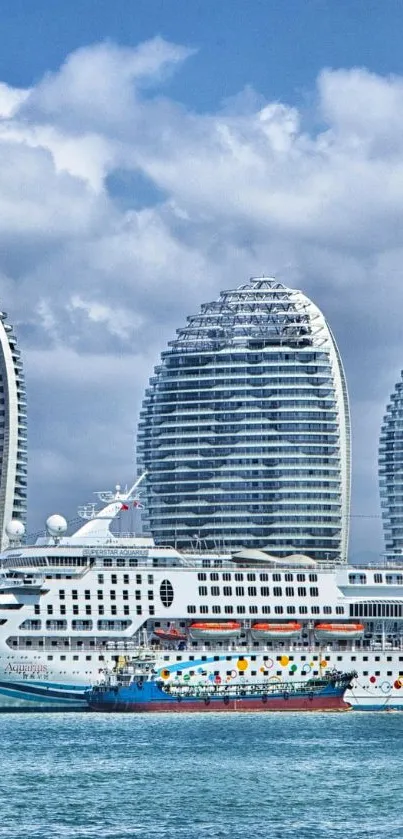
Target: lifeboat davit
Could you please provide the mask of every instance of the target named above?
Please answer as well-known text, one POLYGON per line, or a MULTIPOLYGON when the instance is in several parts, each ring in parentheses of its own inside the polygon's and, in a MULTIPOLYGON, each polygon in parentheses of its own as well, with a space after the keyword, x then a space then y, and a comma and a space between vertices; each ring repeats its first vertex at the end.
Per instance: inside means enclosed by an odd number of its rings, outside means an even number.
POLYGON ((293 621, 288 622, 278 623, 257 622, 251 627, 252 636, 255 640, 276 639, 283 638, 287 639, 295 637, 300 634, 302 627, 300 623, 293 621))
POLYGON ((153 634, 162 641, 171 642, 178 642, 187 640, 187 636, 183 632, 173 627, 172 628, 162 629, 157 629, 153 630, 153 634))
POLYGON ((229 638, 236 637, 240 634, 241 628, 241 623, 234 621, 230 621, 226 622, 192 622, 189 627, 191 636, 195 639, 206 639, 211 638, 215 639, 222 638, 229 638))
POLYGON ((320 623, 315 626, 315 635, 318 640, 333 640, 348 639, 355 640, 364 636, 364 625, 360 623, 320 623))

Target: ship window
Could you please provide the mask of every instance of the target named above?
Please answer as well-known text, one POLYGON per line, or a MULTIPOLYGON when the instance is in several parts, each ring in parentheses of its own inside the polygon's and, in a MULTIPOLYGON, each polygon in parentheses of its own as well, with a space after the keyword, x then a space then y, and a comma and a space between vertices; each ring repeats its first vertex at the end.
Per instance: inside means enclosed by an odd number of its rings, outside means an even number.
POLYGON ((116 591, 112 589, 111 591, 110 589, 110 599, 112 600, 116 600, 116 591))
POLYGON ((259 576, 260 581, 263 582, 267 582, 269 579, 269 574, 265 573, 261 573, 259 576))
POLYGON ((252 604, 249 608, 249 613, 252 614, 256 614, 258 613, 258 609, 257 606, 253 605, 252 604))
POLYGON ((141 615, 142 613, 142 609, 141 605, 137 605, 136 608, 136 613, 137 615, 141 615))
POLYGON ((298 587, 298 596, 302 597, 306 597, 306 587, 298 587))
POLYGON ((98 584, 103 584, 104 582, 104 575, 102 574, 98 574, 98 584))
POLYGON ((378 676, 380 676, 380 671, 375 671, 375 675, 378 676))
POLYGON ((34 607, 34 611, 35 615, 39 615, 40 613, 40 606, 36 604, 34 607))
POLYGON ((85 590, 85 599, 87 600, 91 599, 91 594, 90 590, 85 590))
POLYGON ((112 585, 116 585, 117 583, 117 576, 116 574, 112 574, 111 577, 111 583, 112 585))
POLYGON ((206 573, 202 572, 201 572, 197 574, 198 581, 204 581, 208 578, 207 577, 206 573))
POLYGON ((323 609, 324 614, 331 614, 332 612, 332 608, 329 606, 324 606, 323 609))
POLYGON ((262 608, 262 613, 265 614, 270 614, 270 606, 266 605, 265 604, 262 608))
POLYGON ((134 558, 129 558, 129 566, 132 567, 136 567, 138 564, 138 560, 134 558))
POLYGON ((136 574, 136 583, 137 585, 141 585, 142 581, 142 575, 140 574, 136 574))
POLYGON ((73 660, 77 661, 79 660, 79 656, 78 655, 74 655, 73 658, 73 660))
POLYGON ((204 605, 201 605, 199 610, 201 614, 208 614, 208 606, 204 605))
POLYGON ((124 567, 126 564, 125 558, 119 557, 117 559, 117 566, 122 567, 124 567))
POLYGON ((63 604, 61 604, 60 607, 60 613, 61 615, 65 615, 66 613, 66 606, 63 604))
POLYGON ((62 621, 52 620, 50 621, 46 621, 46 629, 55 629, 61 631, 59 630, 67 629, 67 621, 62 621))
POLYGON ((319 592, 317 587, 310 587, 310 596, 313 597, 317 597, 319 596, 319 592))
POLYGON ((78 615, 79 613, 79 609, 78 605, 74 604, 73 607, 73 615, 78 615))
POLYGON ((103 591, 101 590, 97 590, 97 596, 98 600, 103 600, 103 591))
POLYGON ((148 590, 148 599, 149 601, 153 601, 154 599, 154 594, 153 590, 148 590))
POLYGON ((293 597, 294 595, 294 588, 289 586, 285 588, 285 593, 287 597, 293 597))
POLYGON ((124 605, 123 610, 124 615, 129 615, 129 607, 128 605, 124 605))
POLYGON ((223 581, 227 581, 225 582, 231 581, 231 574, 226 572, 222 574, 222 577, 223 581))
POLYGON ((241 573, 235 573, 235 581, 239 582, 242 581, 243 581, 243 574, 241 573))
POLYGON ((112 559, 108 558, 105 558, 103 561, 103 566, 106 567, 111 567, 112 565, 112 559))
POLYGON ((374 576, 374 582, 377 583, 382 583, 383 579, 382 574, 380 573, 375 573, 374 576))
POLYGON ((294 606, 287 606, 287 614, 295 614, 295 610, 296 611, 294 606))
POLYGON ((148 578, 147 579, 148 585, 153 585, 154 581, 154 577, 153 574, 148 574, 148 578))
POLYGON ((299 607, 299 614, 307 614, 307 606, 303 605, 299 607))
POLYGON ((247 580, 251 582, 252 582, 256 580, 256 577, 255 573, 248 573, 247 576, 247 580))
POLYGON ((261 586, 260 591, 260 593, 262 597, 266 597, 270 596, 270 588, 267 586, 261 586))
MULTIPOLYGON (((282 596, 282 588, 277 586, 274 586, 273 589, 273 595, 277 597, 280 596, 282 596)), ((274 575, 273 576, 274 578, 274 575)))
POLYGON ((47 613, 50 615, 54 614, 53 613, 53 607, 52 605, 48 605, 47 608, 47 613))
POLYGON ((237 614, 245 614, 245 606, 237 606, 237 614))
POLYGON ((72 590, 71 595, 72 593, 72 598, 73 600, 77 600, 78 598, 78 591, 76 590, 72 590))
POLYGON ((122 594, 123 598, 124 601, 129 599, 129 595, 128 590, 123 590, 122 594))
POLYGON ((84 631, 88 631, 92 630, 93 623, 92 620, 72 620, 72 630, 79 631, 77 630, 84 631))
POLYGON ((135 591, 135 596, 136 600, 140 600, 141 598, 141 590, 137 589, 135 591))
POLYGON ((116 615, 117 613, 117 607, 116 605, 112 605, 111 608, 111 613, 112 615, 116 615))
POLYGON ((59 599, 65 599, 65 591, 63 590, 59 590, 59 599))
POLYGON ((219 574, 215 572, 211 573, 210 574, 210 580, 213 581, 218 581, 219 579, 219 574))
MULTIPOLYGON (((170 581, 164 578, 160 585, 160 596, 163 606, 167 608, 171 606, 173 602, 174 598, 174 592, 173 587, 170 581)), ((149 594, 153 592, 149 592, 149 594)))
POLYGON ((224 612, 227 614, 233 614, 233 606, 227 606, 227 604, 224 608, 224 612))
POLYGON ((129 576, 128 574, 124 574, 123 577, 123 583, 126 585, 130 584, 129 583, 129 576))
POLYGON ((317 578, 317 574, 312 573, 310 574, 309 575, 309 581, 312 582, 317 582, 318 576, 317 578))
POLYGON ((90 605, 86 605, 85 609, 86 615, 90 615, 91 613, 91 607, 90 605))
POLYGON ((252 597, 256 597, 257 593, 257 590, 256 586, 249 586, 248 589, 248 596, 252 597))
POLYGON ((219 586, 212 586, 211 589, 211 596, 219 596, 220 594, 220 590, 219 586))
POLYGON ((283 607, 281 606, 275 606, 274 608, 274 612, 277 614, 283 614, 283 607))
POLYGON ((101 603, 98 607, 98 613, 99 615, 103 615, 104 613, 104 607, 101 603))
POLYGON ((299 573, 297 575, 297 581, 300 582, 305 582, 305 574, 299 573))
POLYGON ((220 614, 221 612, 221 607, 217 605, 213 605, 212 608, 212 613, 215 614, 220 614))
POLYGON ((343 614, 344 614, 344 607, 342 606, 336 606, 336 614, 340 615, 343 614))
POLYGON ((232 596, 232 586, 224 586, 223 589, 223 595, 226 596, 232 596))
POLYGON ((188 614, 195 614, 196 612, 196 606, 194 605, 188 605, 187 610, 188 614))
POLYGON ((312 610, 311 608, 312 614, 319 614, 320 612, 320 610, 318 606, 312 606, 312 610))
POLYGON ((208 592, 207 586, 199 586, 198 590, 199 594, 199 596, 207 596, 208 592))
POLYGON ((53 661, 53 655, 48 655, 47 658, 47 660, 51 661, 52 659, 53 661))
POLYGON ((292 582, 293 580, 293 574, 287 573, 285 575, 285 581, 288 582, 292 582))
POLYGON ((281 574, 275 573, 273 573, 273 581, 277 582, 281 582, 281 574))
POLYGON ((235 592, 236 596, 244 596, 244 587, 242 586, 238 586, 235 588, 235 592))

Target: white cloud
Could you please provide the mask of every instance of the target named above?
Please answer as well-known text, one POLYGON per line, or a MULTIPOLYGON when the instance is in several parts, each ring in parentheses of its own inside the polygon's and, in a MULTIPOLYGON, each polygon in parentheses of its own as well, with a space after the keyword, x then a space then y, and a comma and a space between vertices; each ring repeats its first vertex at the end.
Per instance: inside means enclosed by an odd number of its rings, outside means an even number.
MULTIPOLYGON (((315 108, 308 116, 283 102, 267 102, 248 87, 214 113, 194 113, 169 98, 168 76, 190 57, 192 51, 157 38, 131 50, 107 43, 81 49, 68 56, 62 67, 26 91, 0 84, 0 279, 4 306, 17 326, 23 346, 29 388, 32 504, 36 514, 47 512, 44 506, 65 481, 66 506, 92 487, 92 476, 112 482, 130 480, 133 470, 133 432, 144 385, 160 352, 185 317, 224 288, 240 284, 251 275, 276 273, 282 280, 305 290, 325 312, 340 345, 349 379, 355 434, 355 512, 377 514, 376 446, 380 416, 403 361, 401 341, 403 184, 403 79, 377 76, 362 69, 324 71, 319 75, 315 108), (77 461, 80 477, 73 482, 71 463, 77 461), (126 474, 116 475, 115 464, 126 474)), ((355 522, 355 546, 371 545, 379 536, 379 522, 375 519, 355 522)))

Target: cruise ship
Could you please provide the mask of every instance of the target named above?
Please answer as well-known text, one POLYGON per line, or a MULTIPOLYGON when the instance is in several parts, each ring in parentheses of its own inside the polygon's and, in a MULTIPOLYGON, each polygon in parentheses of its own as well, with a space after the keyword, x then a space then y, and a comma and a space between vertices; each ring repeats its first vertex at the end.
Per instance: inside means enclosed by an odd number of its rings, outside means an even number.
POLYGON ((102 682, 106 673, 124 667, 141 648, 152 651, 158 676, 171 684, 241 683, 245 680, 265 684, 318 677, 330 670, 354 671, 358 674, 345 699, 357 710, 403 710, 403 565, 357 567, 319 563, 302 554, 279 558, 261 550, 246 549, 236 552, 205 550, 199 541, 189 553, 170 546, 156 545, 152 538, 113 533, 113 521, 138 502, 138 482, 128 490, 98 493, 99 504, 88 505, 81 510, 83 525, 68 537, 64 518, 52 515, 47 522, 47 533, 31 545, 22 544, 23 528, 15 521, 8 528, 10 545, 1 555, 0 600, 0 710, 74 710, 87 708, 85 690, 102 682))

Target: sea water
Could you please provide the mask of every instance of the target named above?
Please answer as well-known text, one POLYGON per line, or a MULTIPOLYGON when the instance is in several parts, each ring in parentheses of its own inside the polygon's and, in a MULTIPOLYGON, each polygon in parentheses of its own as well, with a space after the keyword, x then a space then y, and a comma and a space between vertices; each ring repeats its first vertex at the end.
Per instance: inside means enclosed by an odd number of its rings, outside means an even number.
POLYGON ((0 836, 9 839, 125 839, 136 837, 147 839, 258 839, 378 839, 403 839, 403 714, 349 713, 343 714, 200 714, 196 715, 14 714, 0 716, 0 836))

